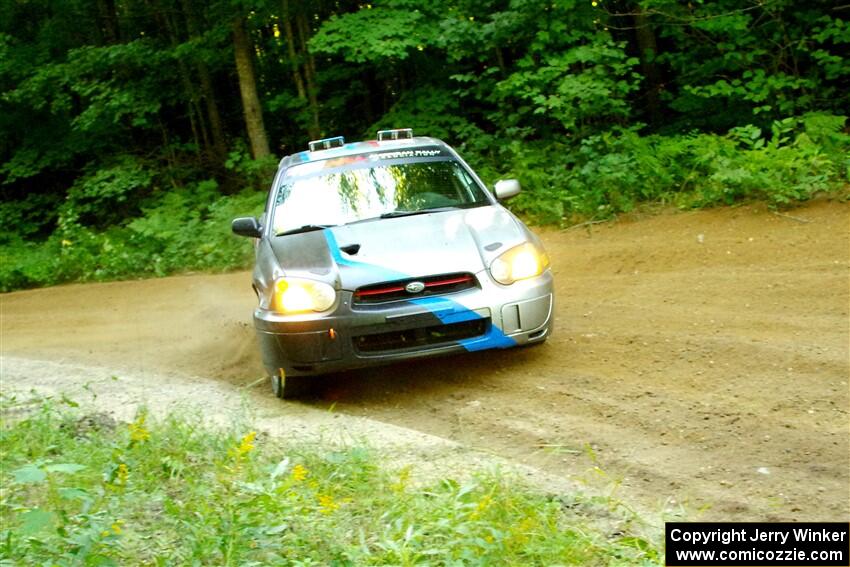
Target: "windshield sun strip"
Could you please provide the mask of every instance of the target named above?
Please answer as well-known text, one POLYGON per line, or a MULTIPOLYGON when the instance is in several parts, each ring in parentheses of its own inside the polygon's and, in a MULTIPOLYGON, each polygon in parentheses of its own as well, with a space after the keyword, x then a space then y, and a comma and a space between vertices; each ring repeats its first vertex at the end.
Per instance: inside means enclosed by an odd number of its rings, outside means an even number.
POLYGON ((282 177, 279 187, 286 184, 307 179, 349 171, 365 169, 422 163, 449 162, 457 163, 462 169, 463 165, 451 156, 434 156, 436 157, 408 158, 404 158, 389 160, 373 161, 366 159, 334 167, 318 169, 307 174, 290 176, 288 170, 282 177))

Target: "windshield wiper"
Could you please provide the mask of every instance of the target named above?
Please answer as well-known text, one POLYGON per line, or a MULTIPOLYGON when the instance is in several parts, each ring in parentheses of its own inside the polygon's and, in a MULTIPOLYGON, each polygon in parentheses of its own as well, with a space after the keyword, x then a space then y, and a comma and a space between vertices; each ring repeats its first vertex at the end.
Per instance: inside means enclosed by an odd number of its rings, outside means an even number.
POLYGON ((432 208, 413 211, 398 210, 381 214, 378 218, 382 219, 393 218, 418 215, 439 212, 443 212, 457 209, 460 207, 454 206, 448 206, 446 207, 432 208))
POLYGON ((424 214, 445 212, 491 205, 490 201, 477 201, 469 203, 464 203, 456 205, 423 209, 412 211, 398 210, 384 213, 379 216, 365 218, 346 223, 348 225, 370 222, 378 220, 411 216, 424 214))
POLYGON ((328 225, 312 224, 308 224, 297 228, 291 229, 281 232, 275 234, 275 236, 281 236, 302 233, 314 231, 321 230, 333 227, 339 225, 328 225))

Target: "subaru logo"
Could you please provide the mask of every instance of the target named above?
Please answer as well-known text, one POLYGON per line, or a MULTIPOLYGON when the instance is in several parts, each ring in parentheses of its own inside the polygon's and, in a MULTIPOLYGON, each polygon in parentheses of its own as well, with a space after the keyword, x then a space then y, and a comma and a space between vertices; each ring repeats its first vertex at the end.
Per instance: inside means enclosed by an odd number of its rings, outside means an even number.
POLYGON ((418 281, 408 283, 405 287, 406 291, 412 294, 422 292, 425 288, 425 284, 418 281))

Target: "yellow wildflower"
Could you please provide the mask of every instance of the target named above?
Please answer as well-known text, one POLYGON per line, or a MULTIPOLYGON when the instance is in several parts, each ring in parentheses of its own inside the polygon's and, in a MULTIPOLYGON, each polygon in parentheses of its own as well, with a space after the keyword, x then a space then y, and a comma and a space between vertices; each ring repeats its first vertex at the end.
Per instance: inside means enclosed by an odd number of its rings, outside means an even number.
POLYGON ((292 479, 297 482, 303 481, 308 475, 308 471, 305 467, 300 464, 296 464, 293 468, 291 474, 292 479))
POLYGON ((329 514, 339 508, 339 504, 335 501, 333 495, 318 494, 318 499, 320 507, 320 512, 324 514, 329 514))
POLYGON ((127 465, 121 462, 118 466, 116 474, 116 484, 125 485, 127 481, 129 472, 127 465))
POLYGON ((411 471, 411 466, 408 465, 402 468, 399 472, 399 476, 397 482, 391 485, 391 489, 395 492, 402 492, 406 487, 408 483, 411 471))
POLYGON ((256 432, 251 431, 242 438, 239 446, 238 450, 241 455, 244 455, 250 452, 255 448, 253 442, 256 437, 256 432))
POLYGON ((128 425, 130 433, 131 442, 143 442, 150 438, 150 432, 146 429, 145 424, 147 414, 142 412, 136 420, 128 425))
POLYGON ((479 501, 477 505, 475 510, 470 514, 470 519, 476 519, 480 517, 489 507, 492 501, 491 495, 487 495, 479 501))
POLYGON ((239 445, 233 448, 228 451, 228 456, 237 460, 241 460, 243 458, 255 448, 253 443, 256 437, 256 432, 252 431, 241 438, 239 445))
POLYGON ((115 535, 119 535, 122 533, 121 524, 123 524, 123 521, 119 519, 111 525, 111 528, 115 535))
POLYGON ((513 526, 510 531, 509 542, 510 544, 522 546, 529 540, 529 535, 534 529, 536 524, 535 520, 527 516, 520 523, 513 526))

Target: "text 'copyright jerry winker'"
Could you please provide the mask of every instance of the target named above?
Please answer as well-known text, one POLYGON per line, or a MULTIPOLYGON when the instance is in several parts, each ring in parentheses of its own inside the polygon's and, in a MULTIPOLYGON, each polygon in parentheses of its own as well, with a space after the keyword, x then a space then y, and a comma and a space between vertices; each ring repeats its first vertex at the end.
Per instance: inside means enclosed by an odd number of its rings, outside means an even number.
POLYGON ((669 566, 708 566, 719 565, 752 566, 766 566, 770 565, 844 567, 850 565, 850 523, 747 523, 743 522, 725 523, 668 522, 665 527, 665 564, 669 566))

